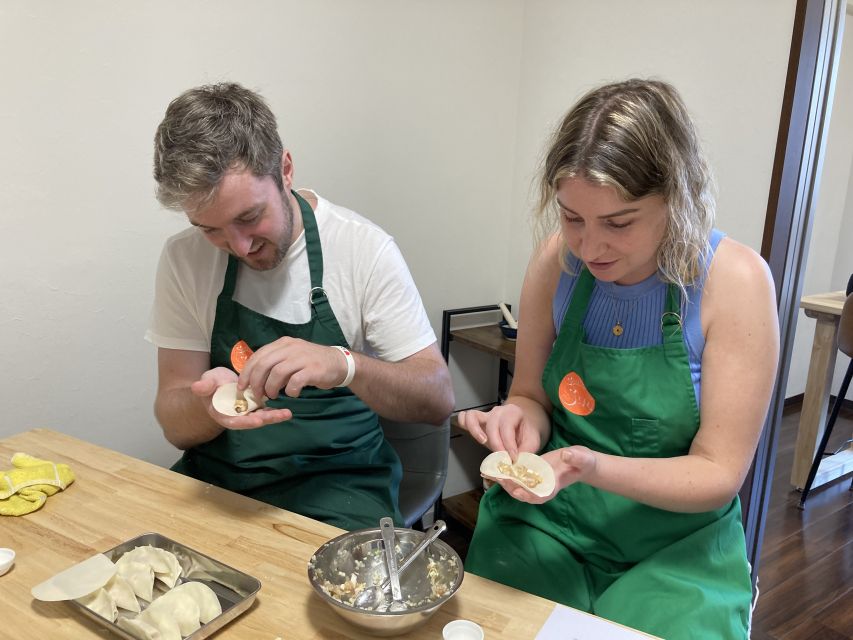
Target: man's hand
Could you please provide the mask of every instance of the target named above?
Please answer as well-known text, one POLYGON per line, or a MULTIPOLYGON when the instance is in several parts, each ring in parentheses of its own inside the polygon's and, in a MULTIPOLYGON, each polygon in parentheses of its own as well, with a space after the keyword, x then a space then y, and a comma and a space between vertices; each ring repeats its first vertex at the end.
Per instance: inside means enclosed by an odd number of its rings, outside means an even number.
POLYGON ((283 337, 258 349, 247 361, 238 379, 238 389, 251 388, 256 397, 264 395, 273 399, 283 391, 287 396, 297 397, 305 386, 312 386, 322 389, 330 389, 339 385, 345 378, 347 371, 347 362, 345 357, 339 350, 329 346, 315 344, 297 338, 283 337))
POLYGON ((212 398, 216 390, 224 384, 236 381, 238 376, 231 370, 222 366, 205 372, 199 380, 192 383, 191 388, 192 393, 203 400, 209 416, 218 424, 227 429, 239 430, 252 429, 292 419, 292 412, 288 409, 276 409, 262 408, 248 414, 239 416, 227 416, 216 411, 212 404, 212 398))

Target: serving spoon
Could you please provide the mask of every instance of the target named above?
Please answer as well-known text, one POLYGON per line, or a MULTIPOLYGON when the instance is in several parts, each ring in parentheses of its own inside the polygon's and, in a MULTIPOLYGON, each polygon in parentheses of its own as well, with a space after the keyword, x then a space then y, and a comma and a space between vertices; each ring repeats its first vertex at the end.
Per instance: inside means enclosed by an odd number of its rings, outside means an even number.
POLYGON ((388 517, 383 517, 380 521, 381 532, 391 587, 392 601, 388 610, 394 612, 402 611, 406 609, 406 605, 402 602, 402 598, 399 579, 395 548, 395 530, 393 520, 388 517))
MULTIPOLYGON (((358 594, 353 602, 353 606, 362 609, 375 609, 385 600, 385 592, 391 584, 390 576, 380 585, 375 585, 367 587, 358 594)), ((432 527, 426 532, 424 537, 421 541, 403 560, 398 569, 398 575, 407 569, 411 564, 446 528, 446 523, 442 520, 436 520, 432 527)))

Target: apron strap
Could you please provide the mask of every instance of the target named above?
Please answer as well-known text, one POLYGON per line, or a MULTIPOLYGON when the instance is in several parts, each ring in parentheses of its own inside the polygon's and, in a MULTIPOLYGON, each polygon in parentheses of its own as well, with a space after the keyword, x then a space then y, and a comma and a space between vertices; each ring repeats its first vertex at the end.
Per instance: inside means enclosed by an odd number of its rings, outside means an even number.
POLYGON ((229 299, 233 299, 233 295, 236 283, 237 272, 239 265, 239 260, 229 253, 227 267, 222 290, 219 297, 225 296, 229 299))
POLYGON ((683 342, 683 317, 681 311, 680 299, 681 297, 680 291, 675 284, 669 283, 667 289, 667 300, 665 310, 661 317, 661 329, 664 345, 681 345, 683 342))
POLYGON ((322 249, 316 217, 313 210, 307 201, 295 191, 291 191, 299 204, 305 233, 306 248, 309 265, 311 288, 309 294, 309 300, 312 310, 312 317, 324 322, 331 322, 338 324, 323 286, 323 258, 322 249))
POLYGON ((589 300, 595 284, 595 280, 590 271, 583 265, 580 272, 577 277, 576 283, 569 306, 563 321, 563 326, 569 325, 579 329, 578 335, 583 335, 583 320, 586 313, 589 300))
POLYGON ((299 194, 294 190, 291 192, 295 197, 299 205, 305 233, 306 245, 309 265, 310 279, 312 290, 317 289, 322 289, 323 273, 323 259, 318 228, 313 210, 307 201, 299 194))

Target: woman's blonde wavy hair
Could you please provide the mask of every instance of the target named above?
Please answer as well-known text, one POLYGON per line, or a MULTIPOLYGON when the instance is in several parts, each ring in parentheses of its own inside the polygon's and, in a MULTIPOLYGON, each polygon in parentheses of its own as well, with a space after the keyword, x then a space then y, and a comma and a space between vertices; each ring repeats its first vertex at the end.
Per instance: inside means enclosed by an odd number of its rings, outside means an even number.
MULTIPOLYGON (((677 285, 683 291, 699 277, 715 215, 714 180, 701 149, 693 123, 679 95, 670 84, 654 80, 632 79, 602 86, 587 93, 571 108, 555 132, 544 160, 539 181, 539 203, 535 214, 538 243, 559 228, 559 215, 555 195, 561 180, 572 177, 581 177, 594 183, 614 187, 626 202, 652 195, 660 195, 667 204, 669 212, 664 237, 657 253, 658 266, 663 280, 677 285)), ((570 272, 568 246, 563 246, 563 268, 570 272)))

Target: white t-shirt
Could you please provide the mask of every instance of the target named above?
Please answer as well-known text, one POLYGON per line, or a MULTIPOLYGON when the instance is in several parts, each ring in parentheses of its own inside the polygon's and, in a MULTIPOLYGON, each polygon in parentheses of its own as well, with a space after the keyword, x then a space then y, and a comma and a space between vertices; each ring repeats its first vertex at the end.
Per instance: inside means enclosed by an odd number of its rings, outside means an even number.
MULTIPOLYGON (((351 348, 355 351, 390 362, 402 360, 435 342, 436 338, 409 270, 393 238, 376 225, 356 213, 317 196, 316 218, 322 247, 324 265, 323 284, 333 311, 351 348)), ((209 352, 217 298, 223 287, 228 255, 211 244, 197 228, 191 227, 169 238, 164 246, 157 270, 153 308, 145 339, 162 348, 209 352)), ((304 229, 277 268, 258 272, 241 264, 233 299, 254 311, 287 323, 300 324, 310 321, 310 278, 304 229)))

